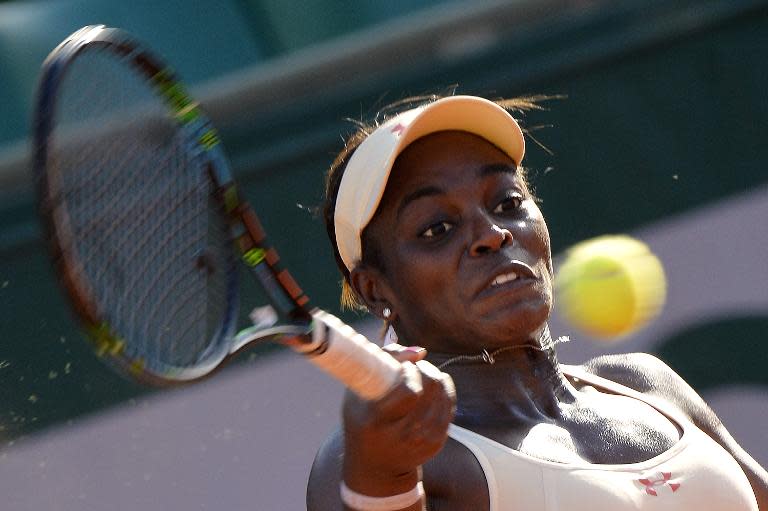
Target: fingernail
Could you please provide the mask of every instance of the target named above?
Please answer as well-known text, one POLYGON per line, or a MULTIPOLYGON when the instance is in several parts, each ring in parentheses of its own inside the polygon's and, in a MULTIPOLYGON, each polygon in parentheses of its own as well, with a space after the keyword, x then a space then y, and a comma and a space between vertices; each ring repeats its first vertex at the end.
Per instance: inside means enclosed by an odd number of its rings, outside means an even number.
POLYGON ((424 349, 426 348, 419 346, 410 346, 405 348, 405 351, 408 351, 414 353, 420 353, 426 350, 424 349))

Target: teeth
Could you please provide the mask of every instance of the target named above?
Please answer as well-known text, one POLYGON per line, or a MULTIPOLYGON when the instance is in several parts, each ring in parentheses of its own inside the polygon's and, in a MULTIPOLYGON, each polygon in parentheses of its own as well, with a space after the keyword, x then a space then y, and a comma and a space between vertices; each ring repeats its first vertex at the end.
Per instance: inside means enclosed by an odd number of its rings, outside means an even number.
POLYGON ((492 285, 497 286, 514 280, 518 277, 516 273, 510 271, 510 273, 497 276, 493 281, 492 285))

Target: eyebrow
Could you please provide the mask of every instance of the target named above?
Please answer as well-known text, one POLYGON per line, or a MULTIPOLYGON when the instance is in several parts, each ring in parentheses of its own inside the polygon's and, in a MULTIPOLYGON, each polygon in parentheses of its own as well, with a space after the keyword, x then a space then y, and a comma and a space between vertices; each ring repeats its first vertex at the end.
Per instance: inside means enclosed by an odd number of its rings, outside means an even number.
MULTIPOLYGON (((440 195, 444 193, 444 190, 436 186, 426 186, 417 189, 404 197, 399 206, 396 213, 396 217, 399 217, 404 209, 411 203, 424 197, 440 195)), ((477 171, 477 176, 483 178, 491 175, 500 174, 511 174, 513 175, 517 173, 517 166, 513 164, 503 163, 494 163, 481 166, 477 171)))
POLYGON ((479 177, 485 177, 487 176, 501 173, 502 174, 511 174, 513 175, 517 173, 518 168, 515 164, 501 163, 494 163, 481 166, 478 170, 479 177))
POLYGON ((404 197, 399 206, 396 213, 396 217, 399 218, 403 210, 411 203, 423 197, 440 195, 445 192, 440 188, 435 186, 427 186, 415 190, 404 197))

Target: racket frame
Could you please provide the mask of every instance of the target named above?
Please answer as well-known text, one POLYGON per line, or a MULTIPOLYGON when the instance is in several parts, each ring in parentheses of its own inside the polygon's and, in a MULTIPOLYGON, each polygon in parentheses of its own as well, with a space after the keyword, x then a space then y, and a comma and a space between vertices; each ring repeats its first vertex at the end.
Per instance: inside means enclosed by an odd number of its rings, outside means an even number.
POLYGON ((136 380, 156 386, 191 382, 209 376, 237 351, 256 342, 273 341, 282 342, 306 356, 316 365, 341 381, 364 399, 376 400, 387 394, 404 377, 403 367, 391 357, 337 318, 310 306, 309 299, 286 269, 282 268, 277 251, 268 242, 265 231, 253 209, 242 197, 236 185, 216 130, 170 67, 127 33, 119 29, 97 25, 85 27, 74 33, 54 50, 44 63, 37 98, 34 133, 34 170, 37 178, 39 205, 55 268, 74 308, 98 354, 121 372, 136 380), (211 351, 206 349, 204 362, 190 367, 175 367, 147 361, 134 355, 100 312, 89 285, 84 279, 61 231, 66 227, 54 221, 54 214, 61 207, 47 171, 49 142, 55 122, 56 91, 71 64, 82 51, 97 48, 112 52, 141 74, 167 107, 184 137, 188 150, 200 158, 212 185, 212 195, 222 207, 221 214, 227 218, 232 241, 232 265, 227 274, 228 287, 225 320, 211 351), (239 306, 237 297, 238 267, 234 254, 237 249, 247 268, 260 283, 275 308, 287 323, 267 328, 248 327, 235 336, 239 306))
POLYGON ((39 210, 54 268, 70 299, 72 306, 97 354, 119 370, 132 378, 154 386, 189 382, 208 376, 228 358, 247 345, 259 341, 278 341, 310 331, 311 315, 307 305, 309 300, 287 270, 280 267, 276 250, 268 245, 264 229, 250 206, 241 199, 216 130, 173 71, 164 61, 127 33, 119 29, 95 25, 85 27, 72 34, 53 50, 44 62, 38 87, 33 138, 33 166, 38 194, 39 210), (50 142, 56 125, 57 91, 66 78, 72 64, 84 51, 108 51, 142 77, 148 86, 164 103, 191 150, 201 159, 214 186, 214 193, 228 218, 231 235, 242 254, 242 260, 261 283, 273 303, 289 324, 260 331, 252 328, 235 338, 239 308, 237 266, 234 256, 232 266, 227 269, 227 305, 223 327, 212 344, 218 348, 206 354, 205 363, 190 367, 150 364, 140 356, 134 356, 100 311, 91 289, 67 241, 67 223, 53 219, 66 215, 56 195, 56 185, 47 171, 50 142))

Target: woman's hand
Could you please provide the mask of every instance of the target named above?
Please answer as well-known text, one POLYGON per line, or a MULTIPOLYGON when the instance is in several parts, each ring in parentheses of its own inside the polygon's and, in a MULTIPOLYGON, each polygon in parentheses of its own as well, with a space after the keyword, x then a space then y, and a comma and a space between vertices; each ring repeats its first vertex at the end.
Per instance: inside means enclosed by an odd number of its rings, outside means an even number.
POLYGON ((344 429, 344 455, 343 474, 346 484, 355 491, 370 496, 387 496, 407 492, 420 480, 419 470, 421 465, 440 451, 447 439, 448 427, 454 417, 456 396, 451 378, 423 359, 427 352, 420 348, 407 348, 392 344, 383 348, 404 365, 405 378, 381 400, 374 402, 364 401, 350 392, 346 395, 343 409, 344 429))

